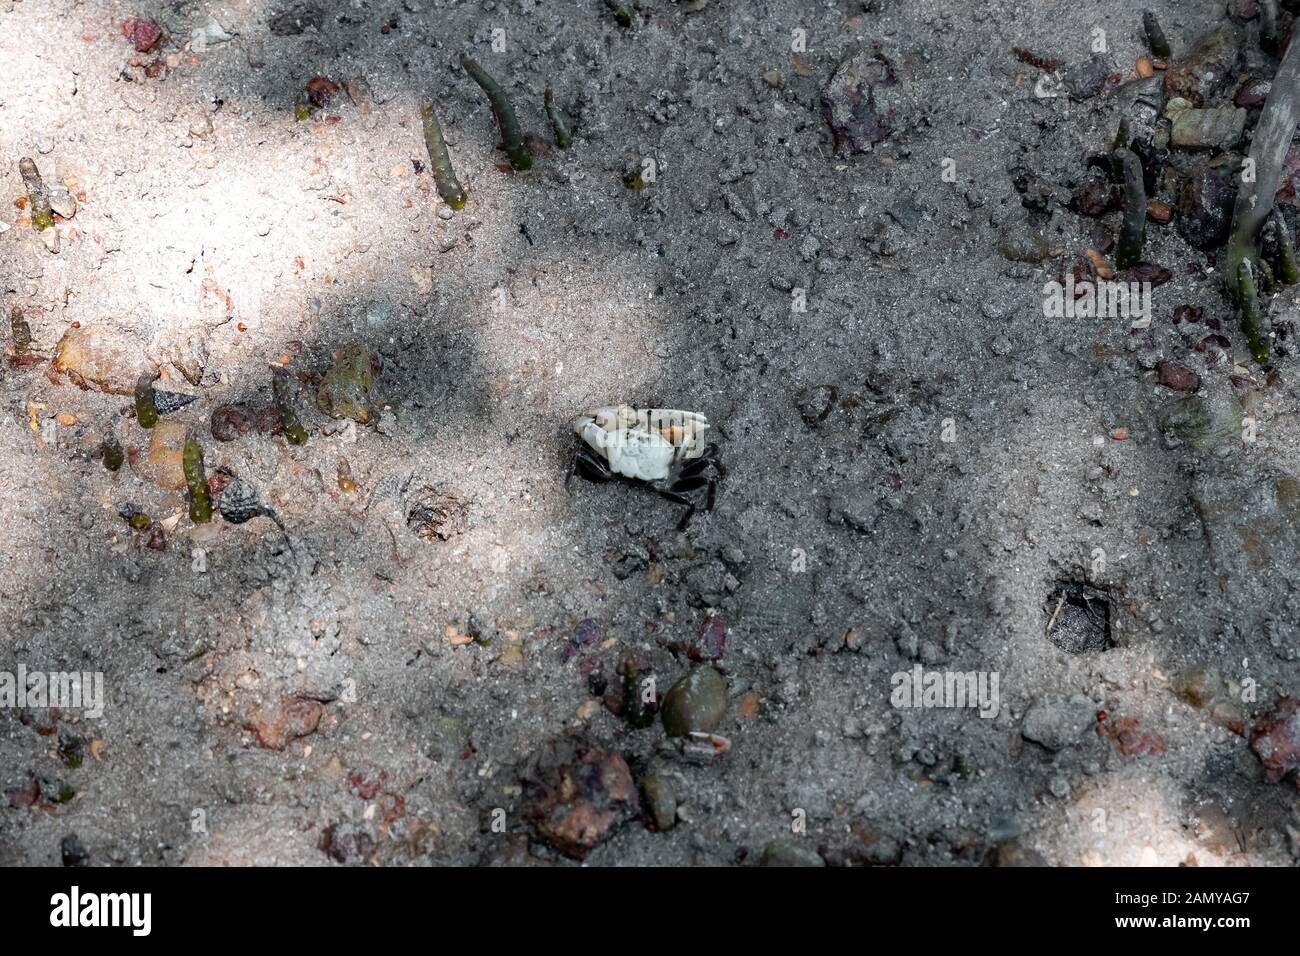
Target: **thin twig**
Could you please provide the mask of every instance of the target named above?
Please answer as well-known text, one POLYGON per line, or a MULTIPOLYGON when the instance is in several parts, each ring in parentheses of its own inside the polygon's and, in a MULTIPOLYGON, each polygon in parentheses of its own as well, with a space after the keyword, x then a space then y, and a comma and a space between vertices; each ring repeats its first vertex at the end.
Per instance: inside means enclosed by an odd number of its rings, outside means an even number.
POLYGON ((1052 629, 1066 599, 1066 590, 1063 589, 1055 609, 1049 620, 1046 630, 1046 634, 1050 635, 1052 629))

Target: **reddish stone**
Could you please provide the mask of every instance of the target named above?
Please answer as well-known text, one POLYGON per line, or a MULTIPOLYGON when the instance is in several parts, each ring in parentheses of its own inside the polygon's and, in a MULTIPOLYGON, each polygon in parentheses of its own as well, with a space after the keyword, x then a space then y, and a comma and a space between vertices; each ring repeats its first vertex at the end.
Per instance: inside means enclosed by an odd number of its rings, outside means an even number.
POLYGON ((365 830, 355 825, 344 823, 333 823, 322 832, 318 847, 337 862, 345 864, 367 860, 375 851, 375 841, 365 830))
POLYGON ((1188 392, 1195 392, 1200 388, 1201 380, 1199 375, 1194 371, 1179 364, 1168 361, 1162 361, 1157 364, 1158 383, 1175 391, 1188 392))
POLYGON ((1267 780, 1271 783, 1278 783, 1289 773, 1300 768, 1300 698, 1283 698, 1254 724, 1250 733, 1250 747, 1262 762, 1267 780))
POLYGON ((381 770, 377 775, 369 775, 356 770, 348 775, 348 786, 354 794, 364 800, 369 800, 374 798, 387 778, 387 773, 381 770))
POLYGON ((721 616, 716 614, 710 614, 706 618, 699 637, 695 644, 688 650, 688 655, 692 661, 713 661, 721 659, 725 652, 727 630, 725 622, 721 616))
POLYGON ((538 837, 564 855, 581 860, 596 846, 608 838, 618 826, 637 817, 640 811, 637 789, 625 760, 617 751, 597 749, 580 736, 564 736, 547 743, 529 760, 521 775, 524 793, 523 815, 538 837))
POLYGON ((1089 176, 1075 190, 1073 196, 1074 207, 1081 215, 1089 217, 1100 217, 1118 206, 1119 194, 1117 188, 1101 176, 1089 176))
POLYGON ((323 107, 328 105, 339 90, 338 85, 326 78, 318 75, 313 77, 308 83, 306 87, 308 98, 312 104, 318 107, 323 107))
POLYGON ((161 526, 155 522, 150 528, 146 538, 146 547, 156 551, 165 551, 167 547, 166 536, 161 526))
POLYGON ((211 422, 212 436, 218 441, 231 441, 248 432, 275 435, 283 433, 283 423, 279 411, 273 405, 257 406, 235 404, 220 406, 212 411, 211 422))
POLYGON ((25 808, 33 806, 40 800, 40 788, 38 780, 33 777, 27 785, 6 791, 9 806, 13 808, 25 808))
POLYGON ((1110 737, 1116 744, 1122 754, 1127 757, 1137 757, 1163 754, 1166 750, 1166 743, 1162 736, 1154 732, 1143 730, 1139 720, 1134 717, 1118 717, 1105 728, 1110 737))
POLYGON ((133 44, 136 52, 145 53, 153 49, 158 43, 162 35, 162 27, 157 21, 145 18, 138 18, 126 22, 126 36, 133 44))
POLYGON ((283 750, 291 741, 308 735, 315 731, 323 714, 323 707, 319 702, 297 698, 285 698, 273 707, 257 706, 251 710, 244 723, 245 728, 256 735, 258 746, 266 749, 283 750))
POLYGON ((1262 109, 1272 85, 1271 80, 1263 80, 1244 76, 1234 96, 1234 105, 1248 109, 1262 109))
POLYGON ((844 61, 835 72, 821 96, 821 113, 833 132, 835 152, 843 154, 866 152, 892 135, 891 121, 895 118, 888 109, 879 109, 876 93, 878 89, 896 86, 900 83, 892 65, 878 49, 860 52, 844 61))
POLYGON ((401 794, 386 793, 379 794, 378 800, 379 812, 385 823, 392 823, 404 814, 404 798, 401 794))
POLYGON ((1143 261, 1125 270, 1119 274, 1119 281, 1129 284, 1148 282, 1154 288, 1169 282, 1173 277, 1172 271, 1153 263, 1143 261))

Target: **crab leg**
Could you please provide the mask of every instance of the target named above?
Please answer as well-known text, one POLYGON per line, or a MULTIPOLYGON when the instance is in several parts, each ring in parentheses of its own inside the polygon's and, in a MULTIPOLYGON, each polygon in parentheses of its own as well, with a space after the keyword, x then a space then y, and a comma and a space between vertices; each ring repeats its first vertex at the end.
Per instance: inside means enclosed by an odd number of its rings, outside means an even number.
POLYGON ((650 486, 655 492, 666 500, 677 504, 686 506, 687 510, 678 523, 677 530, 682 532, 688 525, 690 520, 697 509, 695 504, 685 496, 666 489, 650 486))

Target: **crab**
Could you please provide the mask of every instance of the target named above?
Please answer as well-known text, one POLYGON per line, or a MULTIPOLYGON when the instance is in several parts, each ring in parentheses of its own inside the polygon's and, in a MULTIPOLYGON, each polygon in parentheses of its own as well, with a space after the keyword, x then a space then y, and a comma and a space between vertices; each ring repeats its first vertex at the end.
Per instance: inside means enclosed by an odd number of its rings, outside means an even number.
POLYGON ((715 444, 706 444, 702 438, 711 425, 705 416, 694 412, 670 409, 640 409, 626 405, 598 407, 574 420, 573 429, 582 440, 575 453, 565 481, 566 492, 575 473, 593 482, 604 482, 616 478, 652 491, 665 499, 688 507, 678 524, 678 530, 684 530, 698 507, 688 493, 707 489, 705 510, 713 510, 718 480, 725 474, 715 444))

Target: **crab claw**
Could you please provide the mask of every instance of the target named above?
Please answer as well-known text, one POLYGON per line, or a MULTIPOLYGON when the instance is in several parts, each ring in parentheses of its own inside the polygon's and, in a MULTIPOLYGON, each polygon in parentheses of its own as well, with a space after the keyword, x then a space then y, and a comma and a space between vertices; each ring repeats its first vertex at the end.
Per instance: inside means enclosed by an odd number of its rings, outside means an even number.
POLYGON ((575 428, 580 434, 584 425, 591 422, 608 432, 631 426, 636 422, 637 418, 636 410, 625 404, 599 407, 578 418, 575 422, 575 428))
POLYGON ((694 412, 671 409, 649 409, 641 413, 641 419, 648 428, 655 431, 678 450, 677 459, 686 459, 699 457, 704 449, 703 435, 710 427, 707 419, 704 415, 694 412))

